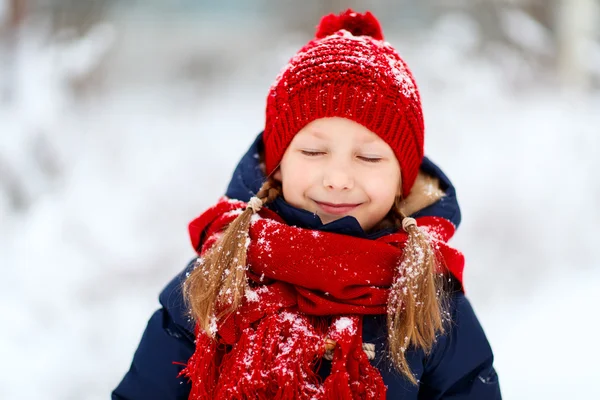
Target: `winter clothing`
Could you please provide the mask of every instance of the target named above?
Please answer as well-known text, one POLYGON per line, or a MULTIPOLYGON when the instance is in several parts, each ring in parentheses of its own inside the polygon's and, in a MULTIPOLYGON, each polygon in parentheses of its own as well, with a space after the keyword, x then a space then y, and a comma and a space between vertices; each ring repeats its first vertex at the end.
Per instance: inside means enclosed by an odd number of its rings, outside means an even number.
MULTIPOLYGON (((410 274, 398 274, 403 248, 409 236, 402 231, 372 240, 290 226, 273 211, 264 208, 250 225, 247 252, 248 276, 252 288, 247 291, 242 305, 235 314, 214 326, 222 344, 233 347, 225 356, 218 351, 216 342, 202 332, 197 337, 196 351, 185 372, 194 382, 191 399, 230 399, 243 392, 250 399, 297 398, 330 398, 332 392, 339 398, 364 398, 358 394, 370 391, 373 399, 385 399, 385 389, 380 373, 370 365, 362 346, 362 320, 364 315, 384 314, 394 278, 411 279, 410 274), (315 361, 323 358, 325 338, 334 339, 337 343, 332 362, 334 372, 321 384, 314 369, 315 361), (218 382, 213 375, 215 363, 221 366, 218 382), (340 316, 326 322, 326 318, 309 318, 330 315, 340 316), (290 347, 279 348, 278 343, 287 343, 290 347), (313 279, 329 276, 336 279, 313 279)), ((248 205, 244 202, 224 198, 189 225, 193 245, 205 251, 213 247, 221 233, 248 205)), ((459 280, 462 275, 464 260, 462 254, 445 243, 456 230, 451 222, 439 217, 425 216, 417 219, 420 228, 430 233, 445 268, 459 280)), ((206 268, 200 258, 197 268, 206 268)), ((233 270, 226 270, 225 275, 234 274, 233 270)), ((211 274, 207 265, 206 274, 211 274)), ((411 284, 404 281, 400 285, 411 284)))
POLYGON ((389 43, 383 41, 383 36, 379 23, 371 13, 360 14, 349 10, 337 16, 330 15, 323 18, 318 28, 316 37, 299 51, 279 74, 271 88, 267 98, 265 134, 264 132, 266 172, 268 176, 277 167, 286 149, 296 133, 313 120, 325 117, 343 117, 359 123, 378 135, 392 148, 401 167, 403 196, 407 197, 416 178, 423 157, 424 137, 424 126, 420 96, 414 79, 408 67, 389 43))
MULTIPOLYGON (((406 354, 412 371, 419 378, 419 386, 414 386, 389 366, 385 358, 386 336, 386 316, 381 314, 362 316, 362 342, 375 344, 375 359, 369 363, 378 369, 383 382, 387 387, 387 399, 394 399, 500 399, 498 380, 492 365, 493 356, 485 335, 461 289, 460 280, 452 279, 456 286, 451 297, 451 308, 452 324, 447 333, 439 338, 430 354, 426 355, 420 350, 407 350, 406 354)), ((136 353, 130 370, 113 393, 113 399, 187 399, 192 389, 185 379, 177 377, 194 352, 194 326, 189 322, 181 293, 181 285, 191 265, 169 284, 161 294, 160 299, 163 308, 152 317, 136 353)), ((393 229, 365 233, 354 217, 345 217, 324 225, 318 218, 308 211, 297 209, 279 197, 269 208, 290 225, 326 232, 341 233, 363 239, 371 239, 372 245, 392 235, 393 229)), ((260 135, 237 167, 226 195, 247 202, 258 190, 265 178, 258 164, 257 154, 264 146, 260 135)), ((440 170, 425 157, 420 169, 439 178, 446 195, 436 203, 417 212, 412 217, 443 218, 457 227, 460 221, 460 214, 453 186, 440 170)), ((323 377, 330 376, 331 362, 324 360, 318 373, 323 377)), ((357 321, 350 321, 356 327, 357 321)))

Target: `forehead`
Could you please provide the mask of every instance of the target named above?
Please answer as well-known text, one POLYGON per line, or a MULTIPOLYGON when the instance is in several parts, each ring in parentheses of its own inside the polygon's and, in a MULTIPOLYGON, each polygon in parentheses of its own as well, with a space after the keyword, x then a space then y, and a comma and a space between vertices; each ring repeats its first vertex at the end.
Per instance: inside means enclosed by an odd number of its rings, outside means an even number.
POLYGON ((297 133, 296 137, 311 137, 322 140, 338 140, 343 138, 345 142, 352 140, 368 143, 373 142, 381 142, 385 143, 381 138, 364 126, 356 122, 344 118, 336 117, 318 119, 308 124, 297 133))

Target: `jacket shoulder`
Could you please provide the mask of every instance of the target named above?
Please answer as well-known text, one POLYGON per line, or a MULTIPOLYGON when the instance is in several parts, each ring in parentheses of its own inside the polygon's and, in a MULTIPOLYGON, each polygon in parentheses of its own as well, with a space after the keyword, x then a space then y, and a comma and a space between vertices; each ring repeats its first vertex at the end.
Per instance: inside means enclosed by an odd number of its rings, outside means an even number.
POLYGON ((421 384, 420 393, 427 393, 429 399, 452 395, 459 395, 469 399, 475 399, 484 398, 494 400, 501 398, 498 377, 493 366, 494 357, 491 347, 483 329, 469 301, 461 290, 452 293, 450 304, 451 320, 445 334, 440 337, 431 352, 426 358, 421 384))
POLYGON ((164 288, 159 297, 162 308, 156 311, 150 319, 135 353, 129 370, 112 393, 112 400, 154 399, 154 398, 180 400, 187 399, 189 395, 190 385, 186 378, 177 377, 195 350, 193 330, 193 324, 187 317, 187 312, 183 299, 181 288, 186 275, 193 267, 193 261, 164 288))
POLYGON ((193 270, 195 261, 197 259, 192 259, 183 270, 169 282, 162 291, 159 296, 159 300, 164 309, 166 309, 175 325, 181 330, 181 333, 187 336, 193 341, 194 339, 194 324, 189 317, 189 314, 183 298, 182 286, 189 273, 193 270))

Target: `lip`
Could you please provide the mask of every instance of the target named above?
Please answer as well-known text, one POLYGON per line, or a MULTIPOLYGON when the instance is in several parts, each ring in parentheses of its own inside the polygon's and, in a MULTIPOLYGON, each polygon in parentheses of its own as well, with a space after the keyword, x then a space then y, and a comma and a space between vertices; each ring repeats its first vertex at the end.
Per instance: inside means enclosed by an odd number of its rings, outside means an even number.
POLYGON ((352 204, 350 203, 341 203, 337 204, 325 202, 320 202, 315 200, 315 203, 324 211, 328 214, 335 215, 340 215, 347 214, 356 208, 361 204, 359 203, 352 204))

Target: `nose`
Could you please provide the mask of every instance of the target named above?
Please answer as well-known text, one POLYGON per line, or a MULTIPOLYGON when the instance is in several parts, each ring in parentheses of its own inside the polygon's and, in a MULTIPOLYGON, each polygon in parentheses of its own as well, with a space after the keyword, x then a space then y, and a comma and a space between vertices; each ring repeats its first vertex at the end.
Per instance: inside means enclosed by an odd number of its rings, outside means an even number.
POLYGON ((338 165, 334 166, 330 165, 324 170, 323 181, 323 185, 327 188, 333 190, 351 190, 354 186, 354 178, 351 173, 351 170, 349 166, 342 165, 338 165))

